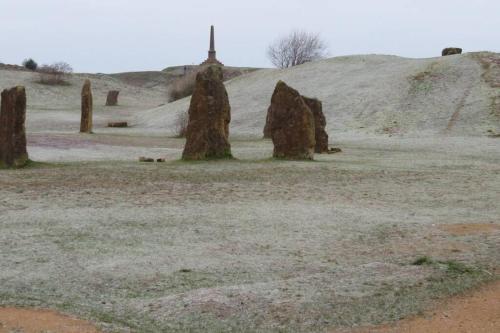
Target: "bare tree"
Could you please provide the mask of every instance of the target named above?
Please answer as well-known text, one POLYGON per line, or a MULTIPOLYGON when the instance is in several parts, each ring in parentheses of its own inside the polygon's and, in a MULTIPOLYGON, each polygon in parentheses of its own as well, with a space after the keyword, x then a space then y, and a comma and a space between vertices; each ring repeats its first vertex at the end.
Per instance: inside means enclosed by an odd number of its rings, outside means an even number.
POLYGON ((73 72, 72 67, 68 64, 64 62, 58 62, 51 65, 43 65, 38 71, 40 74, 40 83, 52 85, 57 85, 66 84, 65 77, 73 72))
POLYGON ((186 110, 179 112, 176 116, 175 124, 176 128, 176 136, 179 138, 185 138, 187 133, 187 129, 189 121, 189 115, 188 110, 186 110))
POLYGON ((268 56, 273 65, 279 68, 287 68, 303 64, 312 61, 324 58, 327 56, 327 45, 321 38, 319 34, 311 33, 303 31, 294 31, 289 34, 278 39, 268 47, 268 56))
POLYGON ((197 73, 201 70, 198 68, 194 68, 184 74, 184 76, 180 77, 174 81, 173 81, 171 86, 168 92, 169 98, 169 102, 173 102, 175 101, 192 95, 194 91, 196 83, 196 79, 197 73))

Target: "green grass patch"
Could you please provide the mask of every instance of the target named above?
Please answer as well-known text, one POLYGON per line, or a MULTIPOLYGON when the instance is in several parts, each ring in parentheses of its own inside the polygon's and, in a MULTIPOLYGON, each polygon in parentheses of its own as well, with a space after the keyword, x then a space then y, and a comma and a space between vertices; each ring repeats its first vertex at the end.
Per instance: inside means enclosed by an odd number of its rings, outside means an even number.
POLYGON ((468 266, 462 263, 458 262, 454 260, 448 260, 444 261, 434 260, 427 256, 423 256, 415 260, 410 264, 417 266, 422 266, 426 265, 429 266, 433 266, 436 268, 442 268, 444 267, 449 274, 457 275, 464 274, 471 274, 475 273, 477 269, 468 266))
POLYGON ((432 259, 426 256, 425 256, 417 259, 412 262, 412 265, 420 266, 425 265, 429 265, 433 263, 432 259))

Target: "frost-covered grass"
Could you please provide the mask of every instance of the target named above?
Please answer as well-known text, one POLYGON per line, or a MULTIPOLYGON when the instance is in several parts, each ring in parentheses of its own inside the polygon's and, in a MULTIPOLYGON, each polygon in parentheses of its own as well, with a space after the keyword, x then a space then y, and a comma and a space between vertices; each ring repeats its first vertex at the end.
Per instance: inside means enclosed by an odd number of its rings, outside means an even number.
MULTIPOLYGON (((460 116, 448 132, 454 135, 486 135, 487 130, 498 125, 497 121, 491 118, 491 96, 496 96, 496 90, 484 78, 485 69, 480 60, 486 56, 500 60, 500 55, 491 53, 475 53, 456 56, 424 59, 410 59, 381 55, 370 55, 339 57, 310 63, 284 70, 262 70, 235 79, 226 83, 232 110, 231 132, 238 135, 261 136, 272 94, 277 82, 283 80, 306 96, 319 98, 323 103, 323 110, 328 124, 327 130, 330 135, 350 132, 359 135, 378 133, 397 122, 398 133, 424 136, 440 134, 446 129, 453 114, 460 108, 460 116)), ((176 115, 188 109, 189 97, 176 102, 137 114, 132 121, 142 132, 164 130, 174 136, 176 115)))
POLYGON ((35 84, 31 73, 6 71, 0 73, 0 88, 25 83, 28 93, 27 131, 29 157, 35 162, 23 170, 0 170, 0 305, 50 307, 94 321, 110 332, 186 332, 324 331, 334 327, 391 321, 419 312, 435 298, 459 293, 497 276, 494 271, 500 261, 500 235, 495 229, 457 236, 444 231, 447 224, 499 224, 500 141, 481 135, 497 133, 497 119, 491 116, 493 88, 484 81, 484 68, 475 56, 466 55, 432 59, 406 59, 384 56, 339 57, 286 70, 264 70, 234 79, 227 84, 233 111, 230 130, 233 160, 198 162, 180 161, 184 140, 169 137, 177 111, 186 109, 187 99, 159 107, 166 99, 165 89, 157 86, 151 89, 129 86, 115 77, 92 75, 95 100, 95 135, 79 135, 79 90, 86 75, 75 75, 69 87, 46 87, 35 84), (331 144, 342 148, 342 154, 316 156, 314 163, 272 160, 272 142, 260 139, 270 97, 277 79, 283 79, 306 95, 323 99, 331 144), (102 106, 108 89, 120 89, 120 106, 112 109, 102 106), (105 129, 106 121, 130 121, 130 129, 105 129), (139 156, 168 159, 166 163, 138 163, 139 156), (455 115, 447 136, 439 136, 455 115), (376 135, 386 128, 393 137, 376 135))
MULTIPOLYGON (((317 156, 315 163, 270 160, 273 145, 268 141, 234 140, 233 149, 236 161, 184 162, 179 160, 183 140, 162 138, 116 138, 128 147, 155 146, 173 152, 167 163, 142 164, 132 160, 44 163, 26 169, 0 171, 0 304, 51 307, 95 321, 110 331, 124 332, 193 331, 322 331, 333 327, 390 321, 419 312, 435 298, 458 293, 492 278, 492 267, 499 266, 499 232, 454 237, 438 228, 443 224, 466 223, 498 223, 499 210, 498 201, 500 153, 497 139, 362 139, 337 142, 345 153, 317 156), (417 259, 426 256, 432 261, 454 264, 412 265, 417 259)), ((112 137, 97 135, 91 140, 102 141, 103 151, 121 150, 112 137)), ((33 155, 42 159, 65 151, 39 147, 33 155)))

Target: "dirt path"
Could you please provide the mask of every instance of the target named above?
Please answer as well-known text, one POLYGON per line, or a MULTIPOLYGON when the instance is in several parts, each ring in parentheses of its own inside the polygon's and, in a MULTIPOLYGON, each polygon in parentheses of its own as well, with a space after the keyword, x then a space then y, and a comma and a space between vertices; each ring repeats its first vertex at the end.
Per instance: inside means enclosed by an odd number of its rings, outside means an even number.
POLYGON ((435 333, 489 333, 500 332, 500 281, 481 288, 472 294, 450 300, 441 307, 430 312, 425 316, 404 320, 393 325, 386 325, 375 327, 366 327, 353 330, 335 331, 331 333, 426 333, 430 332, 435 333))
POLYGON ((447 126, 446 131, 448 133, 452 130, 459 118, 461 112, 464 108, 466 104, 468 98, 470 94, 473 87, 472 85, 468 87, 464 93, 464 95, 455 111, 452 115, 447 126))
POLYGON ((48 332, 53 333, 99 333, 98 329, 89 323, 75 318, 59 314, 53 311, 47 310, 26 309, 6 308, 0 308, 0 333, 44 333, 48 332))

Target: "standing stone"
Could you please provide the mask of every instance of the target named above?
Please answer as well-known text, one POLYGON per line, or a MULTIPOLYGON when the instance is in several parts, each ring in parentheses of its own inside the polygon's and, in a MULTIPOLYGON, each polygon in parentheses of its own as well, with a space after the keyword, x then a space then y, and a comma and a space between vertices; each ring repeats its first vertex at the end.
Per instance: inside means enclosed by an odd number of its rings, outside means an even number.
POLYGON ((315 139, 316 143, 315 148, 315 153, 328 153, 329 149, 328 144, 328 135, 325 130, 326 126, 326 120, 322 108, 322 102, 317 99, 309 98, 302 95, 302 98, 313 114, 315 123, 315 139))
POLYGON ((447 56, 451 55, 462 54, 462 51, 464 51, 460 48, 444 48, 442 52, 442 56, 447 56))
POLYGON ((120 91, 113 90, 108 92, 106 103, 106 106, 117 106, 118 104, 118 98, 120 91))
MULTIPOLYGON (((322 102, 317 99, 307 98, 309 97, 302 96, 302 98, 311 111, 314 117, 315 125, 315 139, 316 143, 315 148, 315 153, 329 153, 328 140, 329 138, 326 132, 326 120, 322 110, 322 102)), ((270 107, 267 114, 265 127, 264 128, 264 138, 272 138, 271 127, 271 115, 270 113, 271 107, 270 107)))
POLYGON ((81 120, 80 133, 92 133, 92 125, 93 101, 90 80, 87 79, 84 84, 82 89, 81 96, 81 120))
POLYGON ((231 119, 230 110, 230 106, 227 92, 223 83, 223 76, 222 67, 215 65, 211 65, 204 70, 198 73, 196 77, 196 82, 189 109, 189 118, 186 135, 186 142, 183 154, 183 159, 188 160, 198 160, 218 158, 228 158, 232 157, 230 144, 228 139, 229 135, 229 124, 231 119))
POLYGON ((26 111, 26 95, 24 87, 20 86, 11 89, 5 90, 1 93, 0 126, 0 168, 5 167, 23 167, 28 161, 28 155, 26 145, 25 123, 26 111))
POLYGON ((300 159, 313 159, 315 147, 315 124, 313 114, 299 93, 294 89, 286 85, 283 81, 279 81, 277 84, 273 94, 269 111, 269 123, 271 136, 274 146, 274 158, 300 159))

